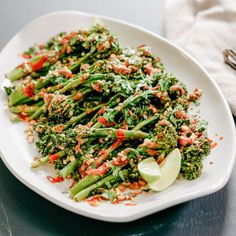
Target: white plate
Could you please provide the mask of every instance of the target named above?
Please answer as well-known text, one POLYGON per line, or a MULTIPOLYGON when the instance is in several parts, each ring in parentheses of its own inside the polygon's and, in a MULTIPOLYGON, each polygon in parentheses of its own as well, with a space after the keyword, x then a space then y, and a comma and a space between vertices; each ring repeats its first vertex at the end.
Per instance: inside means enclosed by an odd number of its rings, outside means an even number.
POLYGON ((0 138, 0 149, 2 153, 2 159, 10 171, 24 184, 45 198, 62 207, 78 214, 101 220, 115 222, 125 222, 134 220, 161 210, 174 205, 212 193, 222 188, 227 182, 230 176, 234 162, 235 152, 235 133, 234 124, 230 110, 226 101, 216 84, 196 61, 180 49, 161 37, 136 26, 109 18, 78 12, 66 11, 53 13, 39 18, 29 24, 13 37, 2 51, 0 57, 0 76, 1 80, 0 95, 0 123, 1 127, 0 138), (209 121, 209 136, 219 140, 219 136, 224 136, 224 140, 218 142, 220 143, 204 161, 204 170, 202 176, 195 181, 179 180, 167 190, 160 193, 147 193, 140 196, 136 199, 137 206, 125 206, 121 204, 116 205, 105 203, 97 207, 93 207, 85 202, 78 203, 71 200, 67 194, 61 193, 67 188, 66 183, 60 184, 51 184, 45 177, 51 174, 52 170, 48 167, 32 170, 30 167, 30 163, 36 152, 35 148, 27 143, 24 132, 24 124, 12 124, 9 120, 8 114, 6 111, 6 98, 3 86, 9 82, 4 78, 4 74, 18 64, 21 60, 18 55, 35 43, 45 42, 53 35, 62 31, 70 31, 91 26, 97 18, 107 25, 111 31, 115 33, 123 46, 136 46, 144 43, 152 47, 152 51, 160 57, 166 67, 166 71, 175 72, 190 90, 199 87, 203 89, 203 94, 199 108, 203 117, 209 121), (214 133, 220 133, 217 138, 214 133))

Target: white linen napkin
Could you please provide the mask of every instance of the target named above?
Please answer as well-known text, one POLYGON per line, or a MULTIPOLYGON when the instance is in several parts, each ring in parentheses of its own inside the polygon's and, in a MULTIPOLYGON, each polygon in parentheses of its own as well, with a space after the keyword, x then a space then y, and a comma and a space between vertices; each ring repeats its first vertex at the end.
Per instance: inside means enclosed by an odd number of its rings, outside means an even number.
POLYGON ((223 92, 229 104, 233 114, 236 116, 236 71, 224 63, 222 52, 224 49, 229 48, 236 50, 236 0, 166 0, 165 13, 165 34, 167 38, 178 45, 199 61, 202 66, 206 69, 215 81, 216 81, 223 92))

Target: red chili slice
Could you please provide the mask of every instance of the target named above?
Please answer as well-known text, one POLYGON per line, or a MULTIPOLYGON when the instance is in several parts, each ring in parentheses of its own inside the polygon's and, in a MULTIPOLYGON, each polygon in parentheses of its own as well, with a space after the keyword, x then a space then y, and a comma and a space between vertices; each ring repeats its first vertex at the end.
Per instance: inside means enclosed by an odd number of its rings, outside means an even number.
POLYGON ((115 125, 117 123, 113 122, 110 122, 110 123, 103 117, 99 117, 97 120, 98 122, 105 125, 106 126, 110 127, 115 125))
POLYGON ((88 115, 94 111, 92 109, 85 112, 87 115, 88 115))
POLYGON ((25 53, 21 55, 23 56, 22 57, 26 59, 28 59, 32 58, 30 54, 25 53))
POLYGON ((121 157, 118 157, 110 163, 115 166, 121 166, 129 163, 130 159, 128 158, 126 158, 126 159, 122 161, 121 157))
POLYGON ((110 168, 107 164, 108 163, 105 163, 99 167, 95 169, 91 169, 87 171, 87 175, 88 174, 92 176, 97 175, 103 175, 107 173, 110 168))
POLYGON ((68 42, 71 38, 77 34, 77 32, 71 32, 71 33, 62 38, 62 41, 61 39, 62 44, 64 44, 68 42))
POLYGON ((88 166, 85 161, 81 166, 79 170, 80 173, 82 178, 83 178, 87 175, 86 170, 88 166))
POLYGON ((114 150, 121 144, 122 140, 123 139, 119 139, 113 144, 112 145, 110 148, 112 150, 114 150))
POLYGON ((185 147, 187 144, 191 144, 189 145, 193 144, 193 140, 190 138, 182 136, 180 136, 178 140, 180 145, 185 147))
POLYGON ((26 115, 19 114, 18 117, 23 121, 28 121, 28 118, 30 118, 26 115))
POLYGON ((215 148, 218 144, 217 142, 212 142, 211 145, 211 149, 215 148))
POLYGON ((52 154, 50 155, 49 156, 49 161, 52 163, 58 159, 60 157, 56 154, 52 154))
POLYGON ((46 62, 48 58, 47 54, 46 56, 45 54, 43 57, 36 62, 33 63, 32 61, 30 64, 32 68, 32 71, 36 71, 41 69, 43 66, 44 62, 46 62))
POLYGON ((63 178, 59 176, 58 176, 54 178, 50 176, 47 176, 47 179, 52 183, 57 183, 65 181, 64 180, 64 178, 63 178))
POLYGON ((126 203, 123 205, 128 206, 135 206, 137 204, 131 203, 126 203))
POLYGON ((100 198, 96 196, 94 197, 93 197, 90 199, 85 200, 92 206, 94 207, 98 206, 100 202, 100 198))
POLYGON ((125 137, 125 135, 123 131, 124 130, 118 129, 116 133, 116 136, 118 140, 123 140, 125 137))

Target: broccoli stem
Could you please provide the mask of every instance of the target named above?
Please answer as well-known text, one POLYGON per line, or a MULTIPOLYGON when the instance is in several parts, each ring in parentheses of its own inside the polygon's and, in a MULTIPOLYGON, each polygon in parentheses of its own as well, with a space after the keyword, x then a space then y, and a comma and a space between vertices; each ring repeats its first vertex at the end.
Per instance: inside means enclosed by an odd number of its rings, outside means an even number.
POLYGON ((95 106, 95 107, 84 112, 77 116, 72 117, 68 122, 68 123, 65 128, 69 128, 70 126, 74 125, 87 116, 91 113, 99 109, 104 105, 101 104, 97 106, 95 106))
POLYGON ((47 54, 44 54, 36 56, 27 62, 22 64, 18 66, 14 69, 6 74, 6 77, 12 82, 16 80, 18 80, 30 74, 35 71, 34 66, 36 63, 40 63, 41 61, 42 65, 38 68, 41 69, 50 65, 50 63, 48 59, 49 58, 53 55, 55 55, 55 53, 51 53, 47 54))
POLYGON ((65 178, 70 174, 78 167, 79 161, 80 160, 76 159, 75 160, 66 165, 63 169, 59 170, 58 173, 61 177, 65 178))
POLYGON ((15 106, 10 108, 11 112, 18 114, 21 113, 25 113, 29 115, 37 111, 43 103, 43 101, 41 101, 35 104, 30 106, 31 105, 21 105, 15 106))
POLYGON ((129 130, 122 129, 106 128, 91 128, 87 133, 82 135, 82 136, 87 137, 91 137, 89 136, 96 137, 106 137, 117 138, 117 134, 118 132, 122 133, 124 139, 143 139, 148 138, 150 137, 149 133, 141 132, 143 131, 129 130))
POLYGON ((159 115, 156 115, 152 116, 141 122, 136 125, 132 130, 139 130, 145 126, 152 123, 154 121, 158 119, 159 117, 159 115))
POLYGON ((87 60, 92 56, 96 49, 95 47, 92 47, 89 53, 88 53, 83 57, 78 59, 76 63, 71 66, 70 69, 72 71, 76 71, 82 63, 83 63, 87 60))
MULTIPOLYGON (((64 93, 68 91, 76 88, 77 86, 82 84, 86 82, 85 78, 84 80, 84 75, 80 75, 78 78, 65 85, 62 89, 59 90, 60 93, 64 93)), ((90 75, 90 77, 86 80, 89 81, 94 81, 102 79, 107 75, 103 74, 92 74, 94 75, 90 75)))
MULTIPOLYGON (((112 183, 116 181, 116 178, 113 174, 109 175, 104 178, 103 178, 97 182, 96 182, 88 187, 82 189, 76 193, 77 194, 73 196, 73 199, 77 201, 80 201, 84 199, 93 191, 100 187, 101 187, 107 183, 112 183)), ((124 178, 127 178, 128 174, 128 170, 126 169, 121 171, 124 178)))
POLYGON ((6 74, 6 77, 12 82, 21 78, 25 76, 25 73, 23 69, 19 67, 16 67, 16 68, 6 74))
POLYGON ((73 186, 70 190, 70 194, 72 197, 76 195, 77 193, 91 185, 95 183, 102 178, 100 175, 97 175, 93 176, 88 176, 90 178, 86 178, 87 176, 80 180, 79 181, 78 183, 73 186))
POLYGON ((40 116, 40 114, 44 112, 44 110, 45 112, 47 108, 46 104, 43 104, 40 108, 33 113, 29 118, 29 120, 33 120, 40 116))
POLYGON ((32 101, 32 98, 25 95, 25 94, 21 88, 18 88, 14 90, 9 96, 9 104, 10 108, 12 106, 18 105, 32 101))
MULTIPOLYGON (((34 168, 35 168, 41 165, 49 162, 51 154, 50 156, 50 154, 46 156, 41 158, 37 159, 31 163, 31 167, 34 168)), ((61 151, 60 151, 53 155, 57 155, 58 157, 59 158, 60 158, 66 154, 66 149, 65 149, 61 151)))

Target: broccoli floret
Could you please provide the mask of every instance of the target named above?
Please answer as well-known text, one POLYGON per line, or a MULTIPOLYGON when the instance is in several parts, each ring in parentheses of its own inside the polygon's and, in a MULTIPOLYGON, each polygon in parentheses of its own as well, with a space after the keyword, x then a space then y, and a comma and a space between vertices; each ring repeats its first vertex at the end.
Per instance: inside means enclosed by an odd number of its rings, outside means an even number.
POLYGON ((55 166, 55 169, 60 170, 64 168, 65 166, 65 164, 64 164, 62 159, 58 159, 54 162, 55 166))
POLYGON ((184 178, 189 179, 187 180, 192 180, 197 178, 201 176, 203 167, 202 160, 202 158, 200 157, 198 157, 184 156, 181 163, 181 172, 184 178))
POLYGON ((155 140, 155 141, 158 145, 158 149, 167 150, 172 149, 177 147, 178 141, 178 135, 174 127, 170 123, 167 125, 160 125, 160 123, 159 122, 156 126, 157 137, 156 135, 155 140))
POLYGON ((187 147, 183 149, 182 154, 181 170, 179 171, 182 173, 183 177, 189 180, 192 180, 198 178, 200 175, 201 177, 203 166, 202 161, 205 156, 209 155, 210 151, 210 142, 206 139, 204 139, 200 141, 200 145, 198 146, 195 145, 197 144, 191 144, 193 145, 187 147))
POLYGON ((15 88, 16 87, 4 87, 6 94, 9 96, 15 88))
POLYGON ((60 133, 55 132, 53 128, 54 127, 48 127, 46 131, 42 134, 40 134, 37 143, 36 141, 36 145, 39 149, 40 153, 44 156, 49 155, 47 154, 52 154, 56 153, 64 148, 74 148, 77 144, 77 138, 76 140, 77 135, 76 131, 72 129, 69 129, 60 133))

